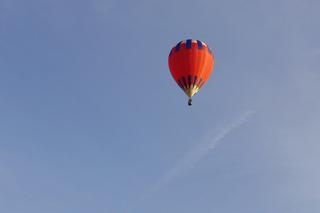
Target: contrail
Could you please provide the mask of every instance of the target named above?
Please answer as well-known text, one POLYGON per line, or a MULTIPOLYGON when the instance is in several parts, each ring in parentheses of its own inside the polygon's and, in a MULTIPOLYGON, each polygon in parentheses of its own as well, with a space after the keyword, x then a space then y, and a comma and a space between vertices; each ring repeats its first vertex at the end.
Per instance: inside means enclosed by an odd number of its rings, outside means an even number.
POLYGON ((202 159, 209 154, 210 151, 214 150, 219 143, 223 139, 234 130, 238 128, 247 122, 255 113, 254 111, 247 111, 240 116, 223 129, 216 135, 212 135, 211 133, 205 137, 204 142, 193 148, 185 153, 180 160, 177 161, 172 167, 172 168, 165 172, 156 183, 152 186, 150 190, 139 199, 138 203, 135 203, 135 207, 134 206, 128 207, 126 212, 132 212, 134 208, 139 205, 139 203, 144 201, 149 198, 155 193, 166 185, 175 178, 185 172, 194 167, 196 163, 197 163, 202 159))
POLYGON ((209 140, 205 140, 205 142, 185 153, 182 158, 175 163, 172 168, 165 172, 163 176, 158 180, 152 189, 150 193, 157 191, 163 187, 175 178, 193 167, 202 159, 209 154, 209 152, 215 149, 219 142, 234 130, 238 128, 247 122, 255 113, 254 111, 247 111, 225 128, 221 130, 218 134, 213 137, 209 135, 209 140))

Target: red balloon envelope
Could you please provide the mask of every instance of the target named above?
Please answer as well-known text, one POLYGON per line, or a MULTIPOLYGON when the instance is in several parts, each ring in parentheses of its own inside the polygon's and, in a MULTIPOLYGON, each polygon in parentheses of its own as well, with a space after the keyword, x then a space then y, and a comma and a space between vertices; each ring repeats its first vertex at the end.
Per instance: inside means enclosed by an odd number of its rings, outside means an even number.
POLYGON ((214 57, 212 52, 208 46, 203 42, 196 40, 189 39, 180 42, 174 47, 172 49, 168 58, 169 68, 174 79, 180 87, 186 94, 189 98, 188 104, 191 105, 191 99, 202 87, 209 79, 214 67, 214 57))

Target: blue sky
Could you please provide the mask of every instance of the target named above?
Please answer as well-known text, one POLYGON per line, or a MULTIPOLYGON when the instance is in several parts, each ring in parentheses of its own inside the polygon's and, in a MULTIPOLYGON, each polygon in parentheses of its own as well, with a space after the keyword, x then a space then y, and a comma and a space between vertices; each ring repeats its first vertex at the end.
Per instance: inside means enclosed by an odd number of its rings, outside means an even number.
POLYGON ((320 209, 320 143, 320 78, 319 1, 281 0, 260 1, 240 0, 217 1, 201 0, 197 1, 141 0, 134 1, 74 0, 0 0, 0 212, 52 213, 89 212, 124 213, 218 212, 261 213, 318 213, 320 209), (200 39, 209 44, 215 53, 216 65, 214 74, 202 91, 195 96, 192 107, 187 107, 187 98, 171 78, 167 63, 167 57, 172 46, 186 38, 200 39))

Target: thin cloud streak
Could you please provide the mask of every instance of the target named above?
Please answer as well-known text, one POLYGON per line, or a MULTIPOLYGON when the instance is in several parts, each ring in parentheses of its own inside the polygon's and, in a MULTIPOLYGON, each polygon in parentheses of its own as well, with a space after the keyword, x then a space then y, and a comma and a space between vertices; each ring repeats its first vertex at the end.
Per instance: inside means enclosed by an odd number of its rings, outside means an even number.
POLYGON ((233 131, 249 121, 249 120, 256 112, 251 110, 244 113, 239 117, 237 118, 226 127, 220 131, 217 135, 211 135, 214 133, 210 133, 206 138, 205 136, 204 142, 193 148, 185 153, 182 158, 175 163, 172 168, 165 172, 162 176, 149 191, 140 198, 139 201, 132 206, 129 207, 124 211, 129 213, 133 212, 141 203, 151 197, 155 193, 165 186, 171 181, 180 175, 186 172, 191 169, 201 160, 205 157, 212 151, 213 151, 220 142, 228 135, 233 131))
POLYGON ((247 111, 225 128, 220 131, 217 135, 213 136, 209 136, 209 140, 205 140, 205 142, 185 153, 181 159, 175 163, 171 169, 164 173, 164 174, 156 183, 152 188, 151 193, 153 193, 159 190, 166 185, 175 178, 185 172, 194 167, 196 163, 197 163, 206 156, 210 153, 210 151, 214 150, 219 143, 229 134, 235 129, 240 127, 248 121, 255 113, 254 111, 247 111))

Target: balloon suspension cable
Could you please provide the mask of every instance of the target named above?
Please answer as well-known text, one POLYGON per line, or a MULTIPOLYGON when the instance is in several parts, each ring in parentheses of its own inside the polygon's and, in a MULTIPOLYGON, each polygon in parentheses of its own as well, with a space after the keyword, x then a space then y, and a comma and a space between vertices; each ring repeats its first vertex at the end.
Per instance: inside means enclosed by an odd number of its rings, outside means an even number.
POLYGON ((189 106, 193 105, 192 104, 192 100, 193 99, 189 98, 188 103, 189 106))

